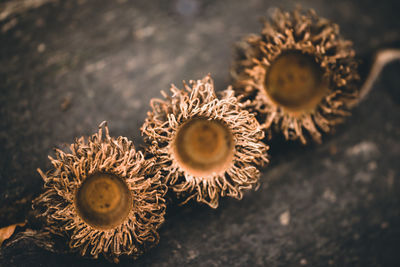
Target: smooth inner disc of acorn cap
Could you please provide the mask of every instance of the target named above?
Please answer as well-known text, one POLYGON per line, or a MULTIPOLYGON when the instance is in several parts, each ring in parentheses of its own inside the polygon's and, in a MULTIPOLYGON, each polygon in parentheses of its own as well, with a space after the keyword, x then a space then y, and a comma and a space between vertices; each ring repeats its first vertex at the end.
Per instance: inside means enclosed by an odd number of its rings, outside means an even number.
POLYGON ((77 190, 75 203, 78 213, 85 222, 95 228, 104 229, 112 228, 120 224, 128 215, 132 207, 131 195, 127 184, 122 180, 116 176, 110 174, 100 173, 96 173, 86 178, 79 189, 77 190))
POLYGON ((225 123, 217 120, 209 120, 205 118, 193 118, 181 126, 178 130, 173 145, 173 153, 182 168, 191 174, 196 176, 209 175, 214 172, 218 173, 224 171, 229 165, 233 159, 234 147, 232 133, 225 123))
POLYGON ((323 78, 323 71, 321 68, 312 56, 295 51, 287 51, 273 61, 267 71, 265 79, 265 84, 266 92, 275 103, 282 106, 287 109, 296 111, 301 110, 312 110, 322 99, 329 88, 323 78))

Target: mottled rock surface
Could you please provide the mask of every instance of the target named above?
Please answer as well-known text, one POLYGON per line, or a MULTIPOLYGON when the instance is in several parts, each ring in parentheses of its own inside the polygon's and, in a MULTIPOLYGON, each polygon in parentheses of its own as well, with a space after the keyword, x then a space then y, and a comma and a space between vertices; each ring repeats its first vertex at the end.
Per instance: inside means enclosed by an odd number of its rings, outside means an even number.
MULTIPOLYGON (((143 144, 139 129, 145 118, 150 98, 160 96, 159 90, 168 90, 170 82, 180 85, 182 80, 198 79, 211 72, 219 91, 228 86, 233 43, 245 34, 260 31, 259 17, 268 15, 277 7, 293 9, 296 3, 290 1, 237 0, 205 1, 190 0, 156 1, 105 1, 7 0, 0 3, 0 228, 30 218, 30 201, 41 192, 42 182, 35 168, 47 169, 50 165, 47 156, 55 146, 62 148, 76 137, 95 133, 99 123, 107 119, 112 135, 123 135, 133 139, 137 146, 143 144)), ((142 266, 400 266, 400 95, 399 62, 386 67, 367 99, 353 111, 353 115, 319 146, 302 147, 296 144, 272 143, 271 165, 263 170, 262 183, 258 191, 247 193, 242 201, 224 199, 216 211, 203 205, 169 206, 166 222, 160 231, 161 239, 160 245, 134 262, 142 266)), ((338 23, 344 36, 352 40, 365 63, 377 48, 400 42, 399 1, 310 1, 297 2, 338 23)), ((53 244, 46 235, 36 235, 34 230, 27 229, 29 235, 22 239, 18 231, 0 251, 0 266, 104 266, 109 264, 104 258, 94 261, 66 253, 63 246, 53 244)), ((132 259, 121 259, 121 266, 132 266, 132 259)), ((31 223, 30 228, 40 227, 39 223, 31 223)))

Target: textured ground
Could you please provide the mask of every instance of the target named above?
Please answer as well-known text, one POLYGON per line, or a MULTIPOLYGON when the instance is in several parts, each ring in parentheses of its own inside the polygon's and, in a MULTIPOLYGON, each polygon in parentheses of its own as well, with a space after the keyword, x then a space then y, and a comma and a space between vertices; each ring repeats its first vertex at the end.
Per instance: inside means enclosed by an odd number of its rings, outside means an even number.
MULTIPOLYGON (((35 169, 50 167, 46 156, 52 153, 52 148, 71 143, 74 137, 94 133, 101 121, 108 120, 112 136, 123 135, 133 139, 137 145, 142 143, 139 130, 147 111, 150 98, 160 96, 159 91, 168 89, 170 83, 180 84, 182 80, 198 79, 210 72, 219 91, 229 85, 229 68, 232 56, 232 44, 244 34, 260 30, 259 17, 269 15, 274 7, 292 8, 296 5, 291 1, 227 1, 199 1, 193 0, 155 1, 65 1, 43 0, 21 1, 7 0, 0 3, 0 227, 23 221, 28 215, 31 199, 40 193, 42 182, 35 169)), ((216 211, 200 205, 169 207, 166 222, 160 232, 160 245, 134 263, 146 266, 300 266, 400 266, 400 230, 400 97, 399 62, 386 67, 366 101, 354 109, 353 116, 331 136, 325 138, 323 145, 304 148, 293 144, 273 143, 271 165, 263 171, 262 185, 258 191, 247 193, 242 201, 225 199, 216 211)), ((318 14, 338 22, 344 36, 353 40, 356 50, 366 59, 380 46, 400 41, 400 21, 395 11, 400 8, 399 1, 298 1, 306 8, 314 8, 318 14)), ((70 254, 55 254, 38 247, 28 238, 0 250, 0 266, 69 266, 108 265, 106 260, 93 261, 70 254)), ((132 265, 132 260, 122 259, 121 266, 132 265)))

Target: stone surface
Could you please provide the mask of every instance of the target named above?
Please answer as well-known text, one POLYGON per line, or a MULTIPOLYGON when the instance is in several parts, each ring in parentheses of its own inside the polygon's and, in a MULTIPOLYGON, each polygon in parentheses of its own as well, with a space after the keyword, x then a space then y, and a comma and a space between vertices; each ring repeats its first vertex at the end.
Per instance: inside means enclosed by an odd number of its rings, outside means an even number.
MULTIPOLYGON (((259 17, 269 15, 275 7, 292 9, 296 5, 291 1, 234 0, 208 1, 186 0, 162 1, 61 1, 47 0, 25 1, 7 0, 0 4, 0 227, 24 221, 29 215, 31 199, 41 192, 42 182, 35 168, 47 169, 50 165, 47 157, 55 146, 63 148, 77 136, 93 134, 102 120, 108 120, 112 136, 123 135, 133 139, 137 146, 143 144, 139 129, 146 115, 150 98, 161 96, 159 90, 168 90, 170 82, 180 85, 182 80, 198 79, 211 72, 218 90, 228 87, 233 43, 245 34, 260 31, 259 17)), ((262 184, 258 191, 247 193, 242 201, 224 199, 216 211, 202 205, 172 206, 168 208, 166 222, 160 231, 161 241, 159 246, 137 260, 134 264, 147 266, 400 266, 400 185, 398 180, 400 172, 400 97, 399 62, 386 67, 367 99, 353 110, 353 115, 319 146, 302 147, 295 144, 272 143, 271 165, 263 170, 262 184)), ((355 47, 366 63, 377 47, 400 42, 400 21, 396 11, 400 8, 399 1, 321 1, 298 1, 306 8, 314 8, 318 14, 337 22, 344 36, 354 41, 355 47)), ((109 264, 102 258, 97 261, 80 258, 73 254, 53 253, 48 250, 61 252, 44 242, 33 242, 35 234, 19 241, 17 233, 13 238, 18 241, 0 251, 0 266, 104 266, 109 264)), ((131 259, 121 259, 121 266, 133 265, 131 259)), ((35 236, 41 241, 49 237, 35 236)))

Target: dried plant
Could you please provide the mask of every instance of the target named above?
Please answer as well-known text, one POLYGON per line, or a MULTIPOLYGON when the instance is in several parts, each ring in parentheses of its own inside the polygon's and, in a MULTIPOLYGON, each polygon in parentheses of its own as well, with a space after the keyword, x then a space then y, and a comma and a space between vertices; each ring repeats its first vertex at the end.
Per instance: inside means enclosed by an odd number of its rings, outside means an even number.
POLYGON ((299 140, 305 145, 310 138, 320 144, 322 133, 329 133, 337 123, 342 122, 344 117, 349 115, 348 106, 358 96, 357 82, 359 78, 357 71, 357 63, 354 58, 355 54, 350 41, 343 40, 340 36, 338 25, 317 16, 313 10, 306 12, 297 9, 290 13, 277 10, 271 19, 264 22, 264 26, 260 35, 250 35, 244 38, 237 46, 236 59, 231 71, 234 82, 234 88, 239 95, 244 95, 244 100, 248 99, 252 100, 252 105, 248 107, 257 113, 257 118, 264 129, 271 135, 275 132, 281 132, 287 140, 299 140))
POLYGON ((214 208, 218 206, 219 196, 230 196, 238 199, 242 199, 242 190, 249 189, 258 183, 260 174, 256 166, 268 162, 267 155, 268 148, 262 141, 264 134, 253 114, 243 109, 230 87, 224 91, 220 100, 215 94, 213 82, 209 75, 201 80, 191 81, 189 85, 185 83, 183 90, 171 85, 172 97, 163 92, 165 99, 151 99, 151 109, 141 131, 148 143, 147 152, 155 158, 166 183, 186 202, 193 198, 214 208))
POLYGON ((107 126, 104 122, 97 133, 87 139, 83 137, 77 139, 70 147, 70 154, 57 149, 55 153, 55 158, 50 157, 53 168, 45 174, 39 168, 38 170, 44 181, 45 192, 34 200, 34 209, 43 210, 42 216, 46 218, 52 233, 68 235, 70 249, 79 250, 82 255, 89 254, 96 259, 100 253, 116 262, 121 254, 136 257, 157 243, 159 239, 157 229, 164 222, 165 206, 164 195, 167 187, 161 184, 159 175, 153 175, 154 167, 154 162, 150 160, 145 160, 142 153, 135 151, 134 144, 125 137, 111 138, 107 126))

